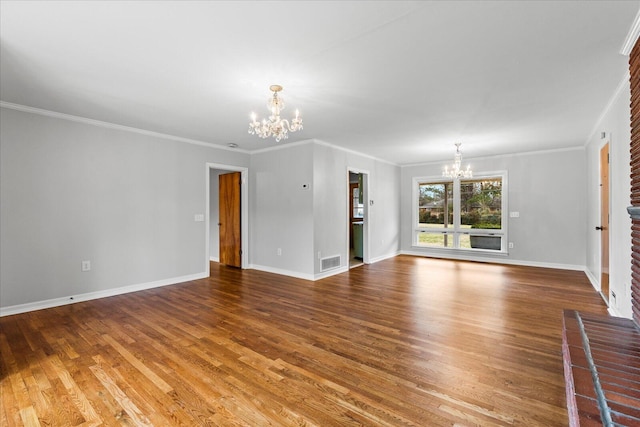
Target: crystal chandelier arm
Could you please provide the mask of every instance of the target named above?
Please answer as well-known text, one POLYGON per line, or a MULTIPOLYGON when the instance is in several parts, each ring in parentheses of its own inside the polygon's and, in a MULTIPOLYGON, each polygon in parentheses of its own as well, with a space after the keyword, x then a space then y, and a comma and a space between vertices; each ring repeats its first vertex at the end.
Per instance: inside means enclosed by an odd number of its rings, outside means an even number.
POLYGON ((276 142, 288 138, 288 132, 294 132, 302 129, 302 119, 297 109, 295 116, 290 122, 280 117, 281 112, 285 106, 283 99, 278 96, 278 92, 282 90, 282 87, 278 85, 273 85, 269 88, 273 91, 273 96, 268 101, 267 106, 271 113, 268 119, 263 119, 261 123, 256 120, 256 115, 252 112, 248 132, 250 134, 257 135, 261 138, 266 138, 271 136, 275 138, 276 142))
POLYGON ((454 162, 450 170, 446 165, 443 172, 443 177, 454 179, 467 178, 472 178, 473 174, 469 164, 466 169, 462 169, 461 163, 462 155, 459 148, 460 148, 461 143, 459 142, 455 144, 456 148, 456 151, 454 155, 454 162))

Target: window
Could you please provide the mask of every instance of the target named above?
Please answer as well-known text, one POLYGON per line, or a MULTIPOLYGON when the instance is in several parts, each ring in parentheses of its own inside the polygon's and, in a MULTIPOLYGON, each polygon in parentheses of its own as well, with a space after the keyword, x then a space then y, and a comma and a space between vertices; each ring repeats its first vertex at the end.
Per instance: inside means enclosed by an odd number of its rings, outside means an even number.
POLYGON ((362 202, 361 203, 362 198, 362 194, 357 184, 352 184, 351 188, 352 194, 352 200, 351 204, 352 208, 352 218, 364 218, 364 206, 362 202))
POLYGON ((506 173, 496 173, 483 175, 468 179, 453 180, 421 178, 414 179, 416 209, 414 246, 428 247, 505 252, 506 224, 506 191, 502 192, 506 183, 506 173))

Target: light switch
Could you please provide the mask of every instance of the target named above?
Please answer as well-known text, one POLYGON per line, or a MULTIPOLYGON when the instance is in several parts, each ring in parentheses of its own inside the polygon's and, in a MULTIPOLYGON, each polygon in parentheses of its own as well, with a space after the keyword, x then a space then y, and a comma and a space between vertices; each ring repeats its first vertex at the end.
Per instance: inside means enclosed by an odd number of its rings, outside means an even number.
POLYGON ((204 214, 195 214, 194 217, 194 221, 199 222, 203 222, 204 220, 204 214))
POLYGON ((513 218, 518 218, 519 216, 519 212, 515 211, 511 212, 510 213, 510 217, 513 218))

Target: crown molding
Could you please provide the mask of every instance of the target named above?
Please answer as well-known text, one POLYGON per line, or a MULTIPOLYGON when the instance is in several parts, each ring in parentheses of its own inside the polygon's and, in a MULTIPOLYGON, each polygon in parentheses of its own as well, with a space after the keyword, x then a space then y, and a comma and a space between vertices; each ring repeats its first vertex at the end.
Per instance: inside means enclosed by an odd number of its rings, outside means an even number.
POLYGON ((249 152, 251 155, 280 150, 302 145, 313 144, 329 147, 337 150, 362 157, 394 166, 399 166, 398 164, 360 152, 332 144, 321 140, 313 139, 308 139, 300 141, 274 146, 251 151, 249 152))
POLYGON ((640 35, 640 10, 639 10, 628 33, 620 52, 622 55, 629 56, 637 40, 640 35))
POLYGON ((106 122, 98 120, 42 109, 4 101, 0 101, 0 107, 59 119, 69 121, 86 124, 99 127, 117 130, 174 141, 229 151, 238 152, 248 154, 249 151, 239 148, 233 148, 208 142, 191 139, 168 134, 106 122))
POLYGON ((349 149, 339 146, 320 140, 314 140, 316 144, 325 146, 330 147, 337 150, 367 158, 376 161, 399 167, 400 165, 387 160, 381 159, 364 153, 349 149))
MULTIPOLYGON (((521 156, 537 155, 570 151, 585 151, 585 146, 575 146, 573 147, 567 147, 551 149, 531 151, 500 154, 486 156, 470 157, 465 157, 465 162, 468 160, 482 160, 503 158, 521 156)), ((448 160, 438 160, 436 161, 424 162, 401 165, 401 168, 446 164, 451 162, 448 160)))
POLYGON ((300 141, 285 143, 269 147, 262 148, 253 150, 247 152, 252 155, 257 154, 268 152, 281 150, 293 147, 305 145, 313 143, 313 139, 306 139, 300 141))
POLYGON ((609 101, 596 121, 596 123, 590 134, 588 136, 584 144, 585 148, 587 146, 593 137, 598 131, 604 119, 611 109, 622 92, 626 86, 630 84, 630 75, 629 71, 626 71, 624 76, 618 85, 616 89, 611 97, 609 101))

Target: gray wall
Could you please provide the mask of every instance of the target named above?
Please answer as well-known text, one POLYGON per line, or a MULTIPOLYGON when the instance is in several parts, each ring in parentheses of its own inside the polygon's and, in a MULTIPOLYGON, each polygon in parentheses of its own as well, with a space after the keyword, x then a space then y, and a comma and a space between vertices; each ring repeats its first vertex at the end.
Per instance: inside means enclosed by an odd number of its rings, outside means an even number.
POLYGON ((508 218, 508 242, 514 242, 514 248, 507 255, 471 253, 412 247, 413 211, 412 181, 414 177, 440 177, 446 163, 439 163, 402 167, 402 207, 402 252, 459 258, 486 260, 579 269, 583 269, 585 264, 586 191, 584 183, 586 179, 585 152, 582 148, 570 150, 500 156, 480 159, 464 158, 464 163, 470 163, 474 172, 507 170, 508 174, 508 211, 518 211, 520 218, 508 218))
POLYGON ((607 140, 610 144, 610 258, 609 262, 610 272, 610 292, 615 292, 616 298, 615 304, 610 295, 611 309, 614 314, 632 318, 631 299, 631 220, 626 210, 631 204, 630 197, 631 190, 630 169, 630 90, 629 81, 627 76, 610 106, 587 145, 587 168, 588 172, 587 191, 587 224, 586 228, 587 244, 587 272, 595 287, 600 290, 601 268, 601 234, 594 227, 600 225, 600 181, 599 151, 607 140), (601 132, 606 132, 606 138, 601 139, 601 132))
POLYGON ((313 232, 314 228, 313 195, 313 146, 309 144, 288 144, 276 149, 255 153, 251 156, 250 179, 251 232, 250 244, 252 257, 251 264, 256 268, 302 277, 313 278, 313 232), (278 256, 278 248, 282 252, 278 256))
POLYGON ((373 262, 377 260, 396 255, 399 251, 400 207, 400 167, 320 143, 314 145, 314 190, 315 238, 314 253, 316 254, 315 273, 320 273, 320 261, 317 256, 318 251, 322 257, 340 255, 344 268, 348 265, 348 169, 367 172, 368 176, 365 210, 367 228, 369 232, 368 247, 369 261, 373 262), (373 200, 374 204, 370 205, 369 200, 373 200))
MULTIPOLYGON (((6 307, 136 286, 160 285, 206 274, 206 239, 205 222, 194 222, 194 215, 206 213, 206 181, 214 182, 206 163, 249 168, 250 266, 312 279, 320 275, 318 252, 323 256, 341 255, 343 268, 347 268, 347 192, 348 170, 366 171, 369 177, 368 204, 369 258, 372 262, 401 252, 440 256, 467 257, 461 254, 412 247, 412 177, 440 175, 444 163, 400 167, 316 141, 290 144, 252 154, 213 148, 117 128, 2 108, 0 148, 1 240, 0 303, 6 307), (92 270, 81 273, 81 260, 91 260, 92 270)), ((575 268, 587 265, 593 276, 599 276, 599 252, 592 230, 595 212, 593 157, 600 141, 593 141, 586 150, 579 149, 468 160, 476 171, 508 170, 509 211, 520 211, 520 218, 509 218, 507 239, 516 245, 507 256, 485 255, 498 261, 575 268)), ((602 125, 612 134, 612 203, 619 208, 614 214, 612 229, 612 263, 612 288, 625 295, 630 284, 626 248, 630 247, 625 209, 628 202, 628 149, 624 146, 625 128, 628 86, 602 125)), ((215 227, 215 197, 210 197, 211 226, 215 227)), ((622 304, 619 310, 625 315, 630 308, 622 304)), ((209 243, 213 255, 217 240, 209 243)))
POLYGON ((205 222, 194 222, 194 215, 206 213, 206 162, 246 166, 250 163, 248 154, 166 139, 134 132, 2 108, 0 134, 0 229, 0 300, 3 307, 48 300, 136 285, 159 283, 206 273, 206 241, 205 222), (81 272, 81 260, 91 260, 92 270, 81 272))
POLYGON ((369 208, 370 257, 372 261, 395 255, 399 250, 399 167, 356 154, 316 141, 307 141, 302 143, 282 145, 276 149, 255 153, 251 156, 251 188, 255 190, 251 194, 252 261, 253 267, 309 279, 317 278, 320 273, 319 253, 322 258, 340 254, 343 269, 348 268, 348 215, 347 200, 348 167, 369 172, 369 198, 375 200, 375 204, 369 208), (276 252, 281 248, 281 256, 276 252))

